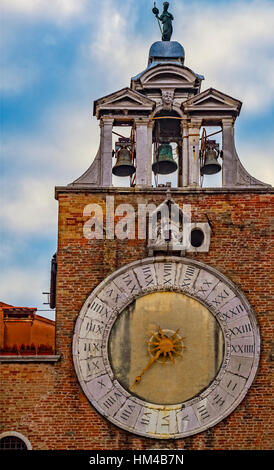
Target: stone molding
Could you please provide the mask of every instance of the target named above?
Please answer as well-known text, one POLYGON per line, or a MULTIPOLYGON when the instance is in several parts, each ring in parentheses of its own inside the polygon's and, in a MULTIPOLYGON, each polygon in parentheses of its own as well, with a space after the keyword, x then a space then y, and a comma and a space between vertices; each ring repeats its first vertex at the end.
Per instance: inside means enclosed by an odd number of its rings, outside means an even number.
POLYGON ((212 188, 190 187, 191 186, 177 188, 157 187, 135 187, 131 188, 127 187, 96 187, 90 184, 82 183, 84 184, 75 184, 77 183, 66 186, 55 186, 55 197, 58 201, 58 195, 63 194, 83 193, 90 194, 98 193, 117 194, 160 194, 165 195, 168 188, 175 195, 183 195, 194 194, 198 195, 213 194, 239 194, 243 193, 250 194, 274 194, 274 189, 271 185, 261 186, 252 186, 245 187, 237 186, 212 188))
POLYGON ((61 356, 59 355, 31 355, 27 356, 5 355, 0 355, 0 363, 42 363, 49 362, 54 363, 60 360, 61 356))
POLYGON ((10 430, 12 431, 7 431, 0 434, 0 440, 6 437, 10 437, 9 436, 13 437, 17 437, 17 438, 22 440, 25 444, 27 448, 27 450, 32 450, 32 446, 28 438, 26 437, 22 434, 18 432, 14 431, 10 430))

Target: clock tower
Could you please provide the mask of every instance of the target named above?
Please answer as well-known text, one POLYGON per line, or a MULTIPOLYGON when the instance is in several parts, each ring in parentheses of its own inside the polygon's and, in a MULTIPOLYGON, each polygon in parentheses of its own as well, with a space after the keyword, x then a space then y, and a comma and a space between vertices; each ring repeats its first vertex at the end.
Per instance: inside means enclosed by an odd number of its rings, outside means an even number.
POLYGON ((235 146, 234 129, 242 107, 241 100, 214 88, 204 86, 205 77, 190 68, 182 44, 171 39, 173 17, 165 1, 162 16, 156 6, 152 8, 162 32, 162 40, 151 44, 145 69, 127 81, 128 85, 94 101, 93 114, 100 127, 98 150, 86 172, 67 185, 54 188, 58 205, 58 247, 52 261, 50 305, 56 308, 56 355, 40 358, 1 358, 8 414, 3 430, 23 434, 34 449, 139 450, 147 449, 240 450, 272 449, 271 414, 271 315, 273 304, 271 293, 271 256, 270 235, 273 188, 249 174, 241 162, 235 146))
POLYGON ((87 171, 67 186, 55 188, 59 204, 59 229, 57 263, 57 350, 63 351, 63 370, 67 369, 72 390, 80 396, 75 415, 83 427, 86 445, 94 447, 100 442, 106 448, 124 448, 125 442, 132 448, 162 448, 160 444, 190 448, 256 448, 258 437, 257 425, 260 382, 263 373, 259 366, 269 359, 261 353, 261 339, 269 305, 265 288, 270 261, 268 235, 272 188, 249 174, 240 162, 234 142, 234 127, 243 103, 215 88, 200 89, 205 78, 185 65, 185 50, 179 42, 164 39, 153 43, 149 50, 147 67, 130 81, 130 85, 96 100, 93 110, 101 130, 98 152, 87 171), (240 436, 235 444, 235 433, 240 436))

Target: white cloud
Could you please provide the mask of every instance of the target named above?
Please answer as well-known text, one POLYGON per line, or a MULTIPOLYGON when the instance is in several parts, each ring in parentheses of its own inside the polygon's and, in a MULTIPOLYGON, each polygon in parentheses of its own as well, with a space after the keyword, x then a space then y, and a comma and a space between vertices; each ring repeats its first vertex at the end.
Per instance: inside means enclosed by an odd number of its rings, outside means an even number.
MULTIPOLYGON (((47 309, 48 307, 42 304, 47 301, 46 297, 41 294, 49 289, 49 278, 50 262, 44 264, 44 269, 41 269, 42 262, 40 266, 34 265, 28 267, 24 266, 20 267, 16 267, 12 266, 4 271, 0 271, 0 300, 15 306, 36 307, 47 309)), ((36 312, 39 314, 45 316, 45 313, 41 312, 36 312)), ((53 318, 53 312, 51 315, 46 315, 53 318)))
MULTIPOLYGON (((238 0, 225 3, 211 2, 174 2, 170 8, 175 15, 173 40, 177 40, 183 44, 186 52, 185 65, 204 75, 203 89, 212 86, 243 101, 243 110, 258 114, 270 108, 274 101, 274 63, 273 59, 274 37, 273 21, 274 13, 274 2, 267 0, 238 0)), ((55 22, 62 22, 67 19, 79 19, 89 24, 91 39, 89 45, 83 42, 82 47, 86 59, 89 55, 89 60, 81 64, 83 72, 99 65, 105 74, 104 80, 109 79, 114 87, 121 87, 129 85, 130 78, 146 68, 149 47, 152 42, 160 39, 158 28, 149 7, 144 14, 150 16, 151 29, 145 33, 138 27, 138 2, 131 0, 122 3, 117 0, 36 0, 2 0, 2 6, 4 10, 34 17, 47 18, 55 22)), ((16 68, 7 66, 7 72, 2 84, 4 90, 20 90, 27 82, 24 73, 16 74, 16 68)))
POLYGON ((136 4, 133 0, 129 0, 121 6, 117 1, 107 0, 100 5, 98 4, 97 16, 101 19, 95 23, 92 22, 92 39, 89 47, 90 59, 95 60, 111 73, 111 78, 125 83, 121 86, 128 86, 130 78, 142 70, 146 67, 147 54, 146 43, 149 44, 146 37, 139 38, 135 31, 136 13, 135 15, 136 4))
POLYGON ((17 136, 16 140, 9 138, 5 147, 6 158, 10 159, 12 155, 18 162, 23 161, 26 170, 31 169, 32 175, 37 172, 50 177, 54 179, 55 184, 66 184, 77 177, 77 172, 83 170, 83 173, 96 155, 99 144, 99 126, 96 118, 91 119, 88 106, 77 106, 72 103, 55 107, 44 113, 38 132, 29 135, 17 136))
POLYGON ((265 183, 272 184, 270 185, 274 186, 274 164, 273 155, 274 139, 273 137, 263 142, 263 148, 261 142, 251 139, 250 142, 240 141, 237 145, 238 154, 242 164, 249 173, 256 178, 265 183))
POLYGON ((5 142, 2 146, 2 152, 5 157, 6 165, 9 169, 9 173, 6 177, 12 182, 5 194, 5 199, 0 207, 0 211, 3 225, 10 231, 25 234, 47 234, 56 232, 57 204, 54 198, 54 185, 65 185, 73 181, 85 171, 91 163, 98 149, 99 143, 99 127, 95 117, 92 122, 86 108, 72 105, 66 105, 59 108, 56 108, 45 114, 41 126, 41 131, 32 135, 26 135, 6 137, 5 142), (8 165, 11 160, 14 166, 8 165))
POLYGON ((87 0, 1 0, 1 8, 5 11, 11 13, 15 13, 20 14, 26 16, 36 16, 49 17, 56 20, 57 22, 63 19, 66 19, 82 13, 86 5, 87 0))
MULTIPOLYGON (((170 10, 175 14, 173 39, 181 42, 185 48, 186 56, 185 65, 206 76, 202 85, 203 89, 214 87, 243 101, 245 110, 254 113, 264 112, 274 103, 274 63, 273 59, 274 37, 273 21, 274 13, 274 2, 266 0, 254 1, 237 0, 225 3, 211 2, 177 2, 171 5, 170 10)), ((151 18, 152 29, 144 36, 138 31, 136 21, 136 3, 131 0, 121 6, 116 0, 108 0, 98 5, 97 15, 101 19, 92 25, 92 38, 89 48, 91 60, 96 62, 109 72, 110 79, 119 86, 129 85, 130 78, 146 68, 149 45, 156 40, 161 40, 156 22, 151 18)))
POLYGON ((14 234, 15 232, 20 233, 23 237, 27 232, 33 235, 37 233, 47 235, 57 227, 55 223, 57 216, 57 207, 53 197, 53 181, 49 181, 41 176, 39 180, 34 178, 26 177, 22 181, 17 183, 15 192, 10 191, 8 196, 1 206, 1 215, 3 226, 8 228, 10 233, 14 234))
POLYGON ((255 1, 250 2, 242 1, 229 2, 224 4, 202 4, 186 5, 176 4, 178 16, 176 22, 174 39, 178 40, 184 45, 186 52, 186 59, 185 64, 196 71, 205 75, 205 80, 203 84, 203 89, 212 86, 243 101, 245 111, 257 113, 263 112, 273 104, 274 98, 274 64, 271 52, 274 46, 274 31, 273 27, 274 3, 266 0, 255 1), (182 27, 178 28, 180 22, 182 27))

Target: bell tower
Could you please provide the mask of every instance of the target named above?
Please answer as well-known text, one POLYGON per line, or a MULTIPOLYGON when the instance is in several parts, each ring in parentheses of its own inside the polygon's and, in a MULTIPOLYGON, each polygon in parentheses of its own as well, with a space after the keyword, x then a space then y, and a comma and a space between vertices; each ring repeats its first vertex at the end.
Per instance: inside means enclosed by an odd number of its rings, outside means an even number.
POLYGON ((131 187, 157 187, 159 183, 159 175, 172 175, 172 186, 180 188, 199 188, 203 186, 203 176, 222 172, 222 188, 239 187, 267 187, 265 183, 259 181, 248 173, 240 162, 235 145, 234 136, 234 126, 242 105, 240 101, 211 87, 201 92, 201 87, 204 77, 196 73, 185 65, 185 52, 183 46, 176 41, 157 41, 150 47, 147 68, 131 79, 130 86, 98 99, 94 103, 94 115, 97 119, 101 128, 99 150, 89 169, 69 186, 107 187, 118 186, 122 178, 127 178, 121 185, 131 187), (221 148, 214 138, 215 134, 221 134, 222 138, 221 148), (218 131, 207 134, 209 127, 218 128, 218 131), (127 138, 122 134, 126 127, 130 130, 127 138), (121 134, 113 131, 114 126, 121 129, 121 134), (112 136, 119 134, 114 146, 112 136), (118 176, 119 180, 114 182, 113 175, 118 176))

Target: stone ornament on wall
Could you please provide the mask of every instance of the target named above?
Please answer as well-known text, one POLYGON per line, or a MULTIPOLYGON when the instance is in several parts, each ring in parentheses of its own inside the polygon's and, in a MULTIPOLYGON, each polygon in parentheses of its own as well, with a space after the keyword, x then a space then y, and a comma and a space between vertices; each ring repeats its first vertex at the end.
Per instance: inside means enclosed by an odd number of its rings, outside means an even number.
POLYGON ((215 425, 231 413, 243 399, 254 379, 259 362, 260 340, 256 317, 243 293, 228 279, 218 271, 202 263, 185 258, 169 257, 154 257, 131 263, 118 270, 108 277, 90 294, 82 308, 76 322, 73 340, 73 354, 75 369, 81 386, 87 398, 100 414, 117 426, 137 435, 160 439, 181 438, 201 432, 215 425))
POLYGON ((174 94, 174 89, 163 89, 162 92, 162 108, 165 110, 171 111, 173 106, 174 94))
POLYGON ((154 238, 149 238, 147 246, 148 250, 148 256, 153 256, 155 252, 161 251, 170 253, 175 251, 177 256, 179 251, 181 256, 187 252, 208 252, 210 247, 211 229, 209 223, 205 222, 191 223, 191 206, 186 204, 181 207, 172 199, 169 191, 167 191, 167 197, 150 215, 150 223, 151 225, 148 231, 150 237, 150 228, 156 227, 156 233, 154 233, 154 238), (193 230, 199 230, 203 235, 203 240, 198 244, 193 245, 191 242, 191 235, 193 230), (158 214, 162 214, 160 218, 157 217, 158 214))

